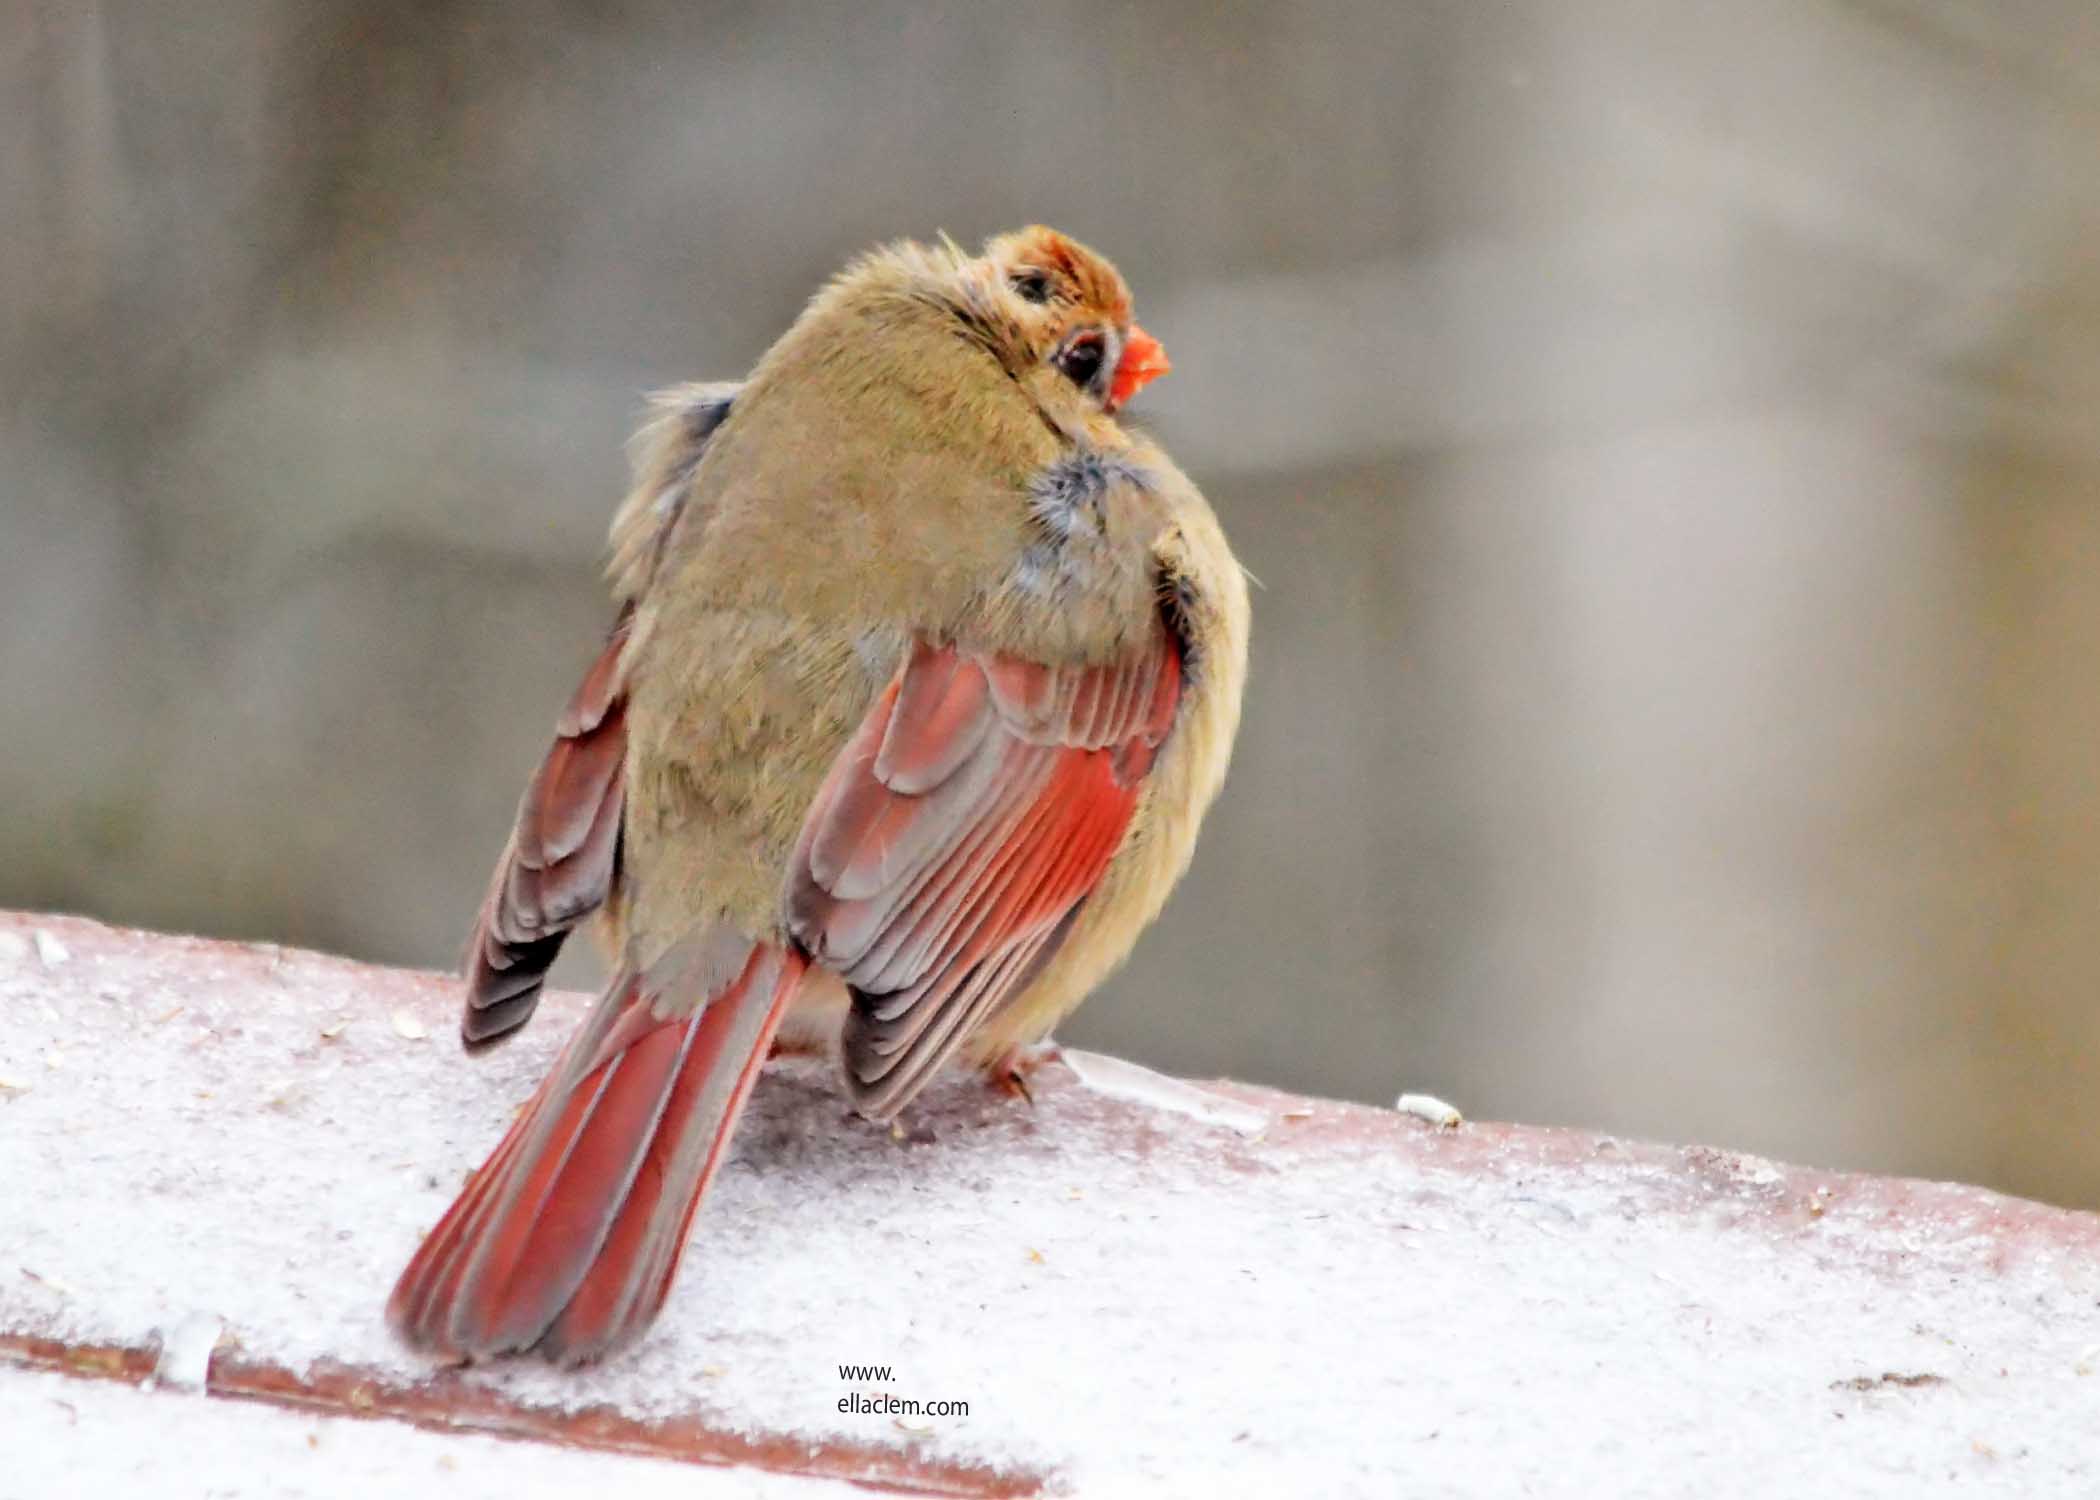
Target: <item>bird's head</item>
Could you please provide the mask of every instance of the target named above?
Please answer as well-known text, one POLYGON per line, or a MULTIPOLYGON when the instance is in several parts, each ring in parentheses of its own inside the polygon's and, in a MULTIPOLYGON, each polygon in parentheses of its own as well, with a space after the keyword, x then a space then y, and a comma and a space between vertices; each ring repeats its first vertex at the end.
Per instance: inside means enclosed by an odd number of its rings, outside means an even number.
POLYGON ((1146 384, 1171 367, 1160 343, 1132 321, 1130 290, 1113 265, 1102 256, 1053 229, 1038 224, 992 238, 974 265, 973 301, 997 315, 986 320, 1007 347, 999 351, 1018 376, 1039 368, 1070 384, 1084 400, 1111 415, 1146 384))

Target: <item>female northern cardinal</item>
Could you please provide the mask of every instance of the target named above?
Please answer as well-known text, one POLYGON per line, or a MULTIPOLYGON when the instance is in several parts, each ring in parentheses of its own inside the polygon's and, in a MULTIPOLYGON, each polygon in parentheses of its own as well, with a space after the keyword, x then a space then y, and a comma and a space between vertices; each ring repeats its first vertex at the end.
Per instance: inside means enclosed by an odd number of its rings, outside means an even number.
POLYGON ((463 1032, 471 1049, 523 1025, 567 931, 595 910, 613 955, 614 977, 528 1106, 411 1261, 392 1294, 388 1316, 409 1343, 461 1359, 527 1349, 567 1363, 596 1357, 645 1329, 665 1299, 693 1216, 777 1030, 841 1046, 850 1098, 871 1119, 891 1119, 956 1051, 1003 1071, 1125 957, 1189 862, 1201 817, 1221 785, 1240 709, 1249 612, 1243 576, 1206 501, 1153 443, 1117 422, 1120 405, 1169 365, 1159 344, 1131 321, 1128 288, 1108 261, 1054 231, 1037 226, 990 240, 981 256, 905 242, 861 257, 825 288, 743 384, 674 391, 641 443, 638 484, 612 526, 618 619, 527 791, 472 939, 463 1032))

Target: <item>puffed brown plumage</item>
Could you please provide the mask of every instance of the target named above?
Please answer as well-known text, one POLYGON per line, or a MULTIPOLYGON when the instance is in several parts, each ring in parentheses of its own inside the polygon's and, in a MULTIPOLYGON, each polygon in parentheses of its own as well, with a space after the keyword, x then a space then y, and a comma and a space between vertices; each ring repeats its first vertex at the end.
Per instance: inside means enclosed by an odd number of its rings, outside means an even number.
POLYGON ((522 1025, 565 933, 595 909, 614 979, 534 1100, 403 1274, 389 1314, 411 1343, 462 1358, 529 1348, 561 1361, 594 1357, 645 1328, 667 1292, 690 1222, 769 1046, 780 1028, 839 1047, 850 1097, 869 1116, 888 1119, 957 1051, 988 1068, 1045 1034, 1126 955, 1189 862, 1200 819, 1220 787, 1239 713, 1249 611, 1243 577, 1203 497, 1155 444, 1117 419, 1121 403, 1167 366, 1160 346, 1131 321, 1128 289, 1105 259, 1038 226, 990 241, 981 255, 903 242, 858 259, 826 287, 744 382, 670 392, 637 446, 637 483, 612 528, 616 623, 528 790, 470 948, 465 1038, 478 1046, 522 1025))

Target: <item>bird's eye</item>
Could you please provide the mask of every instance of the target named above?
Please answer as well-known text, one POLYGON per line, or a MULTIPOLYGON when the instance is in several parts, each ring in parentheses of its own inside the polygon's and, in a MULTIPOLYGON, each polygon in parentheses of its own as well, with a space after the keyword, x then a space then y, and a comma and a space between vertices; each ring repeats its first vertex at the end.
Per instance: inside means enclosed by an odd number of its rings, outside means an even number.
POLYGON ((1101 369, 1105 353, 1104 342, 1098 334, 1082 334, 1064 346, 1054 358, 1054 362, 1061 373, 1082 389, 1091 389, 1101 369))
POLYGON ((1050 286, 1048 277, 1040 271, 1027 271, 1016 274, 1012 279, 1013 290, 1023 299, 1032 303, 1043 304, 1049 300, 1050 286))

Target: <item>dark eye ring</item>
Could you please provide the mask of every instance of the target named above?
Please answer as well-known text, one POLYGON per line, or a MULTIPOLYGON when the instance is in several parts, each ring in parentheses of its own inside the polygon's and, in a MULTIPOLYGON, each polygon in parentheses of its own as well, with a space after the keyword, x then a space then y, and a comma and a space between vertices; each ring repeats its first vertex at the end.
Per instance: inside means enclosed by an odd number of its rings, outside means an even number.
POLYGON ((1101 369, 1105 355, 1105 342, 1098 333, 1087 333, 1074 338, 1057 353, 1054 362, 1059 371, 1083 390, 1091 388, 1101 369))
POLYGON ((1015 292, 1025 300, 1038 305, 1049 301, 1050 287, 1048 277, 1040 271, 1028 271, 1014 275, 1011 283, 1015 292))

